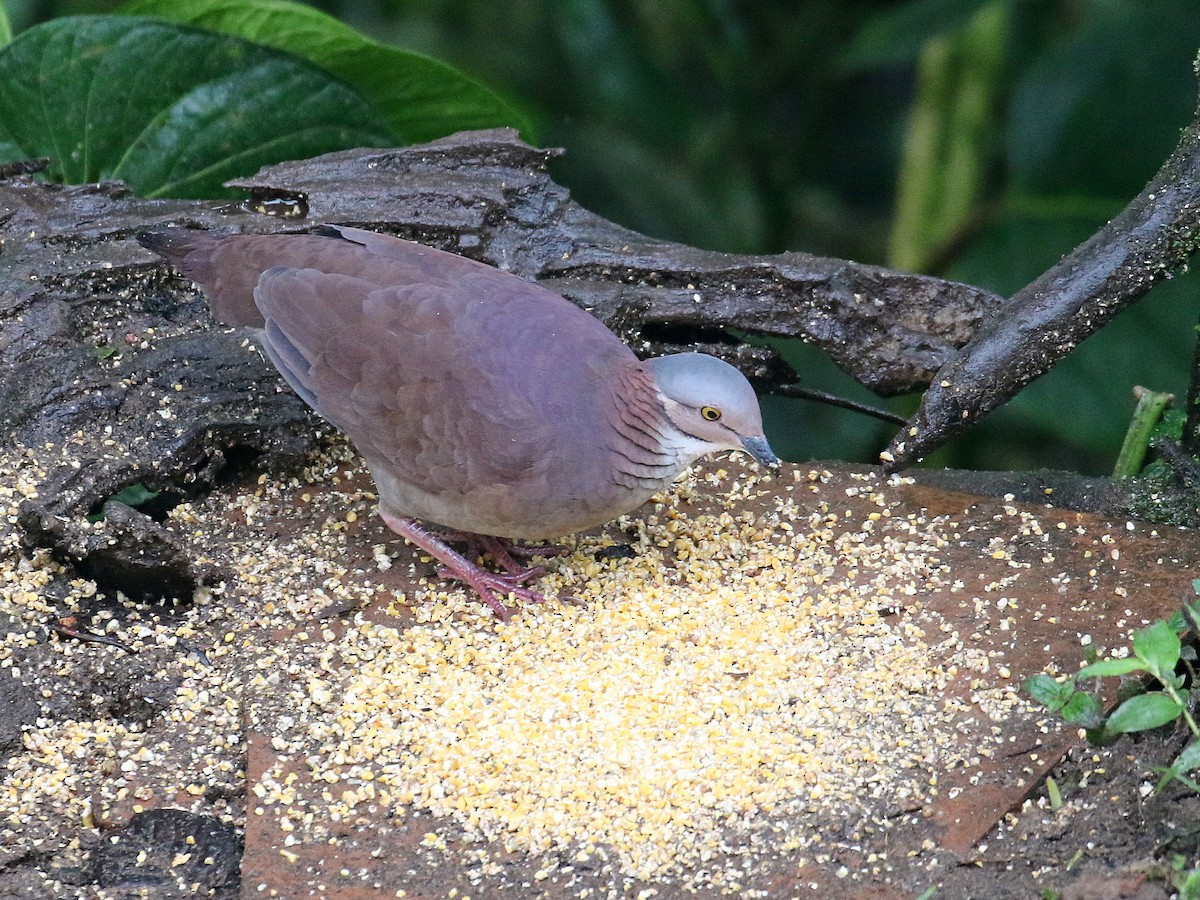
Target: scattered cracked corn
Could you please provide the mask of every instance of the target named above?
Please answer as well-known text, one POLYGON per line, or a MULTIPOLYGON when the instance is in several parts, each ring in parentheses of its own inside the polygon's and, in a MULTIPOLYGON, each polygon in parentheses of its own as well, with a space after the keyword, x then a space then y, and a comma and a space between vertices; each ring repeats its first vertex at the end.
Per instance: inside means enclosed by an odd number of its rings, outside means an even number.
MULTIPOLYGON (((540 588, 579 600, 526 609, 509 624, 496 624, 477 599, 436 582, 412 599, 418 624, 403 630, 353 614, 337 632, 313 618, 332 603, 380 602, 378 586, 345 576, 345 528, 256 541, 231 562, 235 586, 200 594, 178 633, 208 635, 210 663, 181 662, 183 676, 168 720, 187 724, 196 742, 162 752, 120 723, 57 722, 28 735, 28 752, 10 760, 3 787, 27 801, 7 824, 26 828, 40 810, 73 807, 78 820, 91 819, 90 791, 105 809, 119 800, 241 778, 239 727, 246 695, 275 700, 288 714, 265 720, 270 743, 283 757, 305 762, 321 799, 298 793, 295 773, 270 769, 254 783, 250 814, 274 816, 286 833, 284 846, 325 836, 327 823, 347 820, 362 809, 420 807, 451 818, 469 836, 532 852, 562 847, 576 860, 603 854, 627 874, 650 877, 713 864, 739 835, 756 852, 810 847, 830 821, 846 821, 871 804, 918 801, 936 786, 936 769, 970 755, 947 722, 956 710, 940 692, 948 676, 925 632, 943 646, 958 639, 947 623, 910 616, 904 599, 945 575, 936 555, 947 539, 934 519, 892 523, 880 479, 863 475, 853 493, 877 509, 855 523, 830 495, 810 515, 782 491, 759 517, 735 512, 735 503, 779 488, 717 470, 681 484, 642 518, 619 523, 637 535, 638 559, 597 562, 601 539, 584 539, 573 554, 554 561, 540 588), (72 774, 84 755, 112 761, 117 777, 72 774), (232 601, 250 604, 219 628, 203 629, 205 618, 232 601), (724 495, 726 509, 702 516, 688 511, 691 498, 724 495), (306 628, 278 645, 256 635, 300 623, 306 628), (124 784, 120 767, 130 760, 142 781, 124 784)), ((249 519, 276 515, 295 501, 288 485, 261 484, 236 500, 249 519)), ((369 494, 326 492, 301 497, 334 524, 348 522, 347 505, 368 508, 369 494)), ((38 614, 49 610, 36 587, 45 559, 22 560, 17 605, 38 614)), ((171 519, 189 532, 225 515, 222 498, 177 507, 171 519)), ((831 473, 794 471, 795 490, 820 494, 831 473)), ((735 852, 727 870, 709 869, 713 883, 735 884, 742 860, 735 852)), ((385 571, 392 560, 383 546, 372 549, 372 570, 385 571)), ((434 852, 446 849, 446 835, 431 831, 424 844, 434 852)), ((72 585, 80 598, 95 594, 95 584, 72 585)), ((317 480, 349 463, 344 453, 317 480)), ((35 492, 32 481, 17 481, 27 496, 35 492)))
MULTIPOLYGON (((918 585, 939 577, 937 533, 914 526, 901 538, 869 539, 826 510, 808 514, 784 496, 760 516, 736 511, 734 504, 773 489, 718 470, 665 496, 647 517, 621 523, 637 532, 637 559, 600 563, 593 556, 600 542, 585 539, 572 555, 553 560, 539 586, 549 596, 566 593, 579 602, 528 607, 507 623, 495 623, 477 599, 439 585, 417 603, 417 624, 403 630, 361 619, 325 647, 354 665, 323 664, 281 687, 296 722, 273 742, 288 758, 305 758, 314 781, 335 785, 322 815, 339 822, 368 802, 422 808, 455 821, 468 836, 531 852, 607 846, 624 874, 642 878, 678 873, 723 853, 730 832, 760 836, 764 846, 803 847, 820 838, 812 817, 853 814, 882 799, 921 797, 937 784, 929 770, 961 755, 958 735, 935 724, 956 712, 940 693, 948 677, 918 624, 905 616, 887 618, 918 585), (725 494, 727 510, 704 515, 691 514, 680 499, 698 490, 725 494)), ((884 509, 879 480, 870 477, 855 491, 884 509)), ((445 847, 442 835, 430 832, 422 843, 445 847)), ((267 669, 283 664, 268 653, 259 664, 267 669)), ((813 472, 814 488, 829 475, 813 472)), ((863 522, 874 527, 884 512, 863 522)))

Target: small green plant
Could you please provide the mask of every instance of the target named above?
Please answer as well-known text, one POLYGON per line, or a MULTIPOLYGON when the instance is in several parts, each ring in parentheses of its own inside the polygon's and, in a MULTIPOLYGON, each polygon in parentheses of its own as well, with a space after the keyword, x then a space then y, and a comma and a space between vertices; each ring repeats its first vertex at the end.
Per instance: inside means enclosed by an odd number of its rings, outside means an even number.
POLYGON ((1063 807, 1061 792, 1055 779, 1051 776, 1047 776, 1045 782, 1052 811, 1056 812, 1063 807))
MULTIPOLYGON (((1200 794, 1200 784, 1191 774, 1200 768, 1200 730, 1189 706, 1196 690, 1195 649, 1181 643, 1182 632, 1200 633, 1200 603, 1188 603, 1169 621, 1159 620, 1133 634, 1131 656, 1091 661, 1074 675, 1061 681, 1043 673, 1027 679, 1026 689, 1034 699, 1086 730, 1089 740, 1097 744, 1108 744, 1126 733, 1149 730, 1182 718, 1193 737, 1169 767, 1155 769, 1160 775, 1156 793, 1174 779, 1200 794), (1084 680, 1107 676, 1121 677, 1117 706, 1106 716, 1096 695, 1078 686, 1084 680), (1160 689, 1153 691, 1145 676, 1150 676, 1160 689)), ((1200 900, 1200 869, 1191 869, 1185 856, 1175 855, 1165 876, 1182 900, 1200 900)), ((1047 777, 1047 788, 1053 809, 1061 808, 1061 796, 1054 780, 1047 777)), ((1194 592, 1200 596, 1200 578, 1192 582, 1194 592)))
MULTIPOLYGON (((1107 745, 1126 733, 1149 730, 1179 719, 1185 721, 1194 739, 1164 774, 1163 784, 1174 777, 1200 791, 1200 785, 1188 777, 1188 773, 1200 767, 1200 729, 1189 708, 1194 685, 1194 649, 1183 645, 1179 636, 1187 629, 1200 632, 1200 604, 1188 604, 1170 621, 1159 620, 1133 634, 1131 656, 1093 661, 1067 679, 1059 680, 1045 674, 1034 675, 1025 684, 1032 697, 1071 723, 1083 727, 1092 743, 1107 745), (1079 687, 1082 681, 1107 676, 1122 677, 1118 706, 1106 715, 1096 694, 1079 687), (1158 684, 1156 689, 1144 679, 1148 674, 1158 684)), ((1193 589, 1200 595, 1200 578, 1193 582, 1193 589)))
POLYGON ((1150 870, 1151 876, 1168 884, 1175 890, 1174 896, 1181 900, 1200 900, 1200 869, 1194 869, 1190 866, 1188 858, 1182 854, 1173 854, 1169 859, 1158 864, 1150 870))
POLYGON ((1134 390, 1137 405, 1112 474, 1117 478, 1131 478, 1141 472, 1148 449, 1152 446, 1153 439, 1162 435, 1164 428, 1170 429, 1171 425, 1165 425, 1164 420, 1170 404, 1174 402, 1174 396, 1168 393, 1152 391, 1138 385, 1134 390))

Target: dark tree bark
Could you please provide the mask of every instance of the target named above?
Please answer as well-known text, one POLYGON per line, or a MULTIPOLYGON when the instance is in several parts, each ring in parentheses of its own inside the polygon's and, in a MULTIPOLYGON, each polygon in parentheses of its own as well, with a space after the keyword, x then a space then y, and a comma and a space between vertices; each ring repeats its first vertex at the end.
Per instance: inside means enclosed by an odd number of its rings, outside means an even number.
POLYGON ((555 289, 597 315, 642 355, 701 348, 730 359, 766 390, 787 387, 796 377, 771 349, 746 346, 729 333, 805 339, 822 347, 849 373, 881 394, 912 390, 928 383, 1001 305, 1000 298, 969 286, 799 253, 762 257, 723 255, 647 238, 614 225, 577 206, 545 170, 555 152, 530 148, 506 130, 460 134, 427 145, 397 150, 356 150, 275 166, 239 183, 251 196, 244 204, 139 200, 118 183, 64 187, 35 182, 21 166, 0 173, 0 435, 10 447, 28 450, 42 469, 36 491, 23 505, 21 519, 29 543, 45 547, 128 595, 184 594, 203 576, 151 517, 113 505, 104 541, 98 539, 85 518, 128 485, 139 484, 161 493, 164 507, 252 467, 280 471, 304 459, 322 425, 282 381, 243 331, 215 328, 198 293, 132 239, 144 227, 175 224, 235 231, 301 231, 327 221, 376 228, 483 260, 555 289))

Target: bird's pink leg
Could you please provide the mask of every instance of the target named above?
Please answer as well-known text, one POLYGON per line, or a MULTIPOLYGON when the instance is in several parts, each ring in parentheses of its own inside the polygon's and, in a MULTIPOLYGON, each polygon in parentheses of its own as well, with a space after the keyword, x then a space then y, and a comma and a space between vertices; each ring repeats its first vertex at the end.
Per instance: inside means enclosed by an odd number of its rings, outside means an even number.
POLYGON ((489 605, 500 619, 507 620, 512 611, 503 602, 502 597, 512 594, 529 602, 542 602, 544 598, 537 592, 522 586, 522 582, 534 576, 528 569, 515 573, 500 574, 487 571, 457 552, 412 519, 395 516, 380 508, 380 515, 391 529, 406 540, 428 553, 442 564, 447 574, 466 583, 489 605))
POLYGON ((518 544, 508 538, 488 538, 488 540, 495 541, 512 557, 518 559, 527 559, 535 556, 556 557, 565 554, 569 549, 566 545, 553 543, 529 544, 518 544))
POLYGON ((542 566, 529 566, 523 565, 515 559, 514 546, 511 541, 489 536, 479 536, 482 547, 508 575, 515 577, 522 583, 545 573, 546 569, 542 566))
POLYGON ((567 548, 559 544, 518 545, 510 539, 439 527, 438 532, 444 540, 464 543, 468 545, 470 556, 477 556, 483 553, 491 555, 498 565, 509 575, 518 577, 522 583, 545 573, 545 566, 526 566, 517 561, 538 556, 557 556, 566 552, 567 548))

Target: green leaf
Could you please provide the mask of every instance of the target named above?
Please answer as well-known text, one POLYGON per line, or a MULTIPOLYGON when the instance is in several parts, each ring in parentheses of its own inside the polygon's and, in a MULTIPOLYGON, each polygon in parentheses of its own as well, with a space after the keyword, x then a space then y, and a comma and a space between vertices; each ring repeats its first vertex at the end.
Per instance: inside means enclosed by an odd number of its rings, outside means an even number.
POLYGON ((1069 680, 1061 682, 1046 674, 1039 674, 1031 677, 1025 682, 1025 688, 1034 700, 1042 704, 1054 712, 1060 711, 1067 703, 1076 691, 1073 681, 1069 680))
POLYGON ((126 487, 109 497, 99 509, 87 515, 87 521, 94 523, 102 521, 106 518, 107 503, 115 501, 124 505, 135 508, 159 496, 160 492, 151 490, 140 483, 135 483, 126 487))
POLYGON ((1147 670, 1157 678, 1165 683, 1169 678, 1173 678, 1174 670, 1180 658, 1181 643, 1178 634, 1167 622, 1160 620, 1136 632, 1133 637, 1133 647, 1135 655, 1145 662, 1147 670))
POLYGON ((158 496, 160 492, 151 490, 140 483, 130 485, 113 495, 109 499, 131 507, 136 507, 158 496))
POLYGON ((1169 767, 1165 768, 1161 767, 1152 767, 1153 771, 1157 772, 1162 776, 1156 785, 1154 791, 1156 794, 1160 793, 1167 784, 1173 779, 1177 781, 1195 793, 1200 794, 1200 783, 1188 776, 1169 767))
POLYGON ((0 1, 0 48, 12 41, 12 26, 4 3, 0 1))
MULTIPOLYGON (((1180 633, 1191 631, 1193 638, 1200 633, 1200 603, 1183 602, 1181 610, 1176 614, 1181 621, 1181 626, 1175 630, 1180 633)), ((1194 660, 1196 651, 1195 646, 1190 644, 1181 651, 1181 658, 1194 660)))
POLYGON ((1046 706, 1053 712, 1059 712, 1066 721, 1089 729, 1098 728, 1103 721, 1102 709, 1096 698, 1084 691, 1078 691, 1072 678, 1060 683, 1049 675, 1039 674, 1027 679, 1025 685, 1026 689, 1035 700, 1046 706))
POLYGON ((132 0, 121 8, 120 13, 154 16, 245 39, 302 57, 351 84, 374 105, 392 132, 394 142, 419 143, 461 130, 513 125, 531 137, 528 123, 515 108, 489 89, 450 66, 424 55, 379 44, 316 9, 286 0, 132 0))
POLYGON ((1176 758, 1170 768, 1175 773, 1184 774, 1200 767, 1200 740, 1193 740, 1176 758))
POLYGON ((1076 678, 1114 676, 1125 675, 1133 672, 1146 670, 1142 661, 1134 657, 1120 659, 1106 659, 1083 668, 1076 674, 1076 678))
POLYGON ((1046 788, 1052 811, 1057 811, 1061 809, 1063 805, 1061 793, 1056 781, 1051 776, 1047 776, 1045 780, 1046 788))
POLYGON ((92 16, 57 19, 24 32, 0 52, 0 161, 51 155, 50 177, 70 184, 120 177, 143 196, 205 197, 231 195, 220 187, 225 180, 251 174, 264 165, 355 146, 387 144, 391 138, 368 103, 351 88, 305 61, 234 38, 141 18, 92 16))
POLYGON ((1083 691, 1076 691, 1070 698, 1061 713, 1065 721, 1090 729, 1099 727, 1103 721, 1102 709, 1098 700, 1094 696, 1083 691))
POLYGON ((1123 735, 1110 733, 1101 727, 1086 728, 1086 738, 1092 745, 1102 747, 1109 746, 1117 742, 1123 735))
POLYGON ((1116 708, 1105 722, 1105 731, 1112 733, 1125 733, 1149 730, 1173 721, 1181 715, 1183 707, 1167 694, 1160 692, 1148 692, 1129 699, 1116 708))

